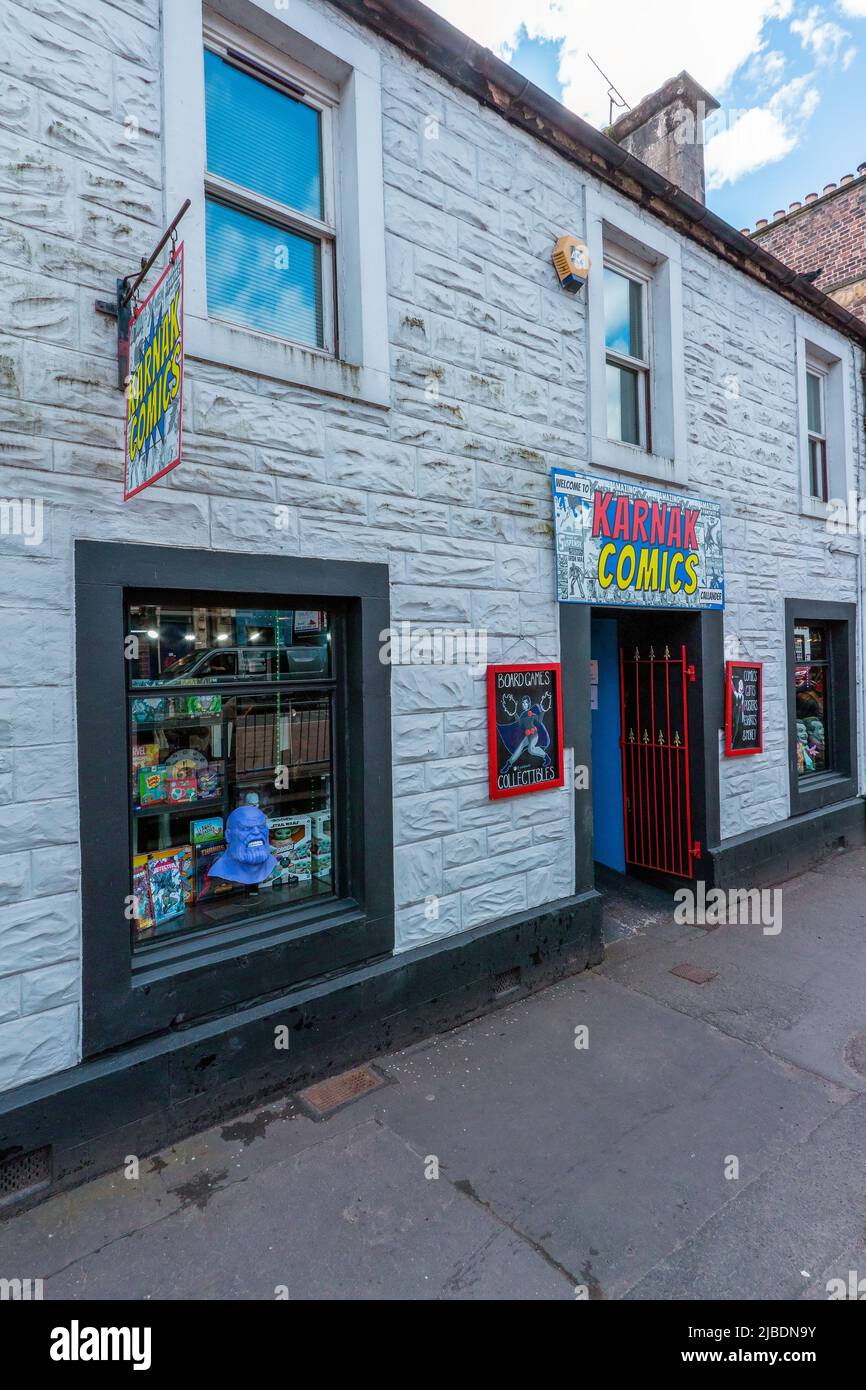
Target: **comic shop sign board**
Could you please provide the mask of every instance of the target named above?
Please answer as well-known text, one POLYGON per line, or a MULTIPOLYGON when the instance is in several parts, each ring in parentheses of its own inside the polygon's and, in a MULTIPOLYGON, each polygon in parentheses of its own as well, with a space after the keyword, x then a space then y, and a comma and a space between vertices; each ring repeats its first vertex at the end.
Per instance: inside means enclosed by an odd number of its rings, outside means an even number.
POLYGON ((131 318, 129 332, 129 385, 127 396, 124 490, 124 501, 133 496, 180 463, 183 371, 183 248, 181 244, 152 290, 131 318))
POLYGON ((763 713, 762 663, 729 661, 726 664, 725 734, 725 751, 727 756, 738 756, 763 752, 762 728, 763 713))
POLYGON ((561 668, 558 663, 535 665, 492 665, 487 668, 489 777, 489 796, 494 799, 564 786, 562 730, 561 668))
POLYGON ((552 470, 555 523, 557 600, 600 605, 696 610, 724 608, 724 576, 720 509, 717 503, 650 488, 639 484, 556 469, 552 470))

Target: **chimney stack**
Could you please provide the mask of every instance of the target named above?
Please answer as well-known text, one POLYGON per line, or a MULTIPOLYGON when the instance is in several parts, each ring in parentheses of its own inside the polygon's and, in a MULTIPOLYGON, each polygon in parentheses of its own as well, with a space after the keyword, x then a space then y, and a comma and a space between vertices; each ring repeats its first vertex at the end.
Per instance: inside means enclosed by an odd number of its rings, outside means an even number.
POLYGON ((705 202, 704 145, 703 123, 706 117, 718 108, 719 102, 684 70, 618 118, 607 133, 623 148, 701 203, 705 202))

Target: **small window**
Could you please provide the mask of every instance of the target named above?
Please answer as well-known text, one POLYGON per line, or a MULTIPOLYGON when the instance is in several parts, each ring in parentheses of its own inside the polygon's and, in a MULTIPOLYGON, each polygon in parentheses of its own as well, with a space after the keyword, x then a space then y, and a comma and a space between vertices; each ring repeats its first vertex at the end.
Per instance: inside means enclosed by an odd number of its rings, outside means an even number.
POLYGON ((606 265, 604 269, 604 303, 608 436, 612 439, 650 450, 650 380, 647 341, 647 282, 606 265))
POLYGON ((797 775, 800 779, 827 771, 831 767, 828 716, 831 707, 829 639, 825 625, 794 621, 794 673, 795 691, 797 775))
POLYGON ((825 378, 823 374, 808 368, 806 376, 810 495, 820 501, 827 501, 829 496, 827 446, 825 415, 825 378))
POLYGON ((190 605, 168 594, 129 602, 127 631, 137 639, 128 663, 130 866, 134 950, 166 938, 219 926, 334 892, 331 829, 334 765, 332 734, 335 696, 330 613, 297 613, 292 608, 259 610, 200 602, 190 605), (228 816, 243 805, 256 805, 263 816, 234 847, 230 862, 225 859, 228 816), (241 860, 253 867, 238 873, 241 860))
POLYGON ((231 49, 220 53, 209 47, 204 50, 207 155, 206 190, 207 299, 209 316, 309 347, 334 351, 334 217, 330 192, 330 107, 287 76, 272 72, 231 49))

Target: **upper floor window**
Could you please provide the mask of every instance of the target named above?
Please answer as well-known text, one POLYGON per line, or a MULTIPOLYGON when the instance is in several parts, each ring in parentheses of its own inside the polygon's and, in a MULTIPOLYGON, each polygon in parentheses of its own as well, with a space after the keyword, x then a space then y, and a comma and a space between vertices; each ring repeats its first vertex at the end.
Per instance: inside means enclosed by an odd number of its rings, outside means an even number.
POLYGON ((806 376, 806 394, 810 496, 820 501, 827 501, 829 497, 827 445, 825 418, 825 373, 808 366, 806 376))
POLYGON ((853 456, 851 391, 849 377, 850 347, 834 332, 813 321, 798 317, 796 324, 796 375, 801 512, 830 522, 839 510, 846 512, 850 493, 855 489, 853 456))
POLYGON ((288 341, 331 352, 335 351, 334 272, 335 220, 332 191, 331 105, 285 69, 272 70, 235 49, 209 40, 204 52, 206 133, 205 212, 208 315, 288 341))
POLYGON ((608 438, 650 449, 650 377, 647 316, 648 300, 647 281, 606 264, 604 268, 604 308, 608 438))

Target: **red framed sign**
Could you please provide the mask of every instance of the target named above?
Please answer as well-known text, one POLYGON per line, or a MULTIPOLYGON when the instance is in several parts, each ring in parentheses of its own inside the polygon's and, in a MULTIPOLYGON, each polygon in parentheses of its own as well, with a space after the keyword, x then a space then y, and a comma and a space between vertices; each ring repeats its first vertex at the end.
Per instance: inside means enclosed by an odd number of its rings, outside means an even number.
POLYGON ((727 661, 725 680, 725 756, 742 756, 763 752, 763 662, 727 661))
POLYGON ((520 665, 491 665, 487 667, 489 794, 492 800, 564 786, 562 727, 561 667, 558 662, 520 665))
POLYGON ((181 243, 149 294, 132 315, 129 327, 129 370, 125 446, 124 500, 128 500, 180 463, 184 351, 183 328, 183 247, 181 243))

